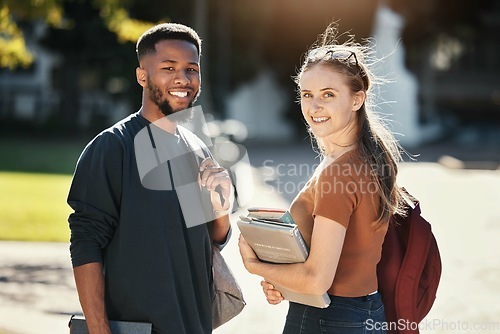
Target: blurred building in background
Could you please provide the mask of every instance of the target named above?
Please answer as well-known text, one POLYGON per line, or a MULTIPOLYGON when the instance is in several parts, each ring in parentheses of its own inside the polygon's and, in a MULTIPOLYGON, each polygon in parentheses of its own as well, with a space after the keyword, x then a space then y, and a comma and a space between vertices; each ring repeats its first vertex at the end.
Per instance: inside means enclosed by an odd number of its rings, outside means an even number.
MULTIPOLYGON (((46 34, 47 26, 37 21, 25 35, 26 40, 31 52, 35 55, 34 62, 27 68, 19 68, 14 70, 0 69, 0 118, 3 122, 14 121, 24 125, 29 124, 33 127, 43 127, 53 117, 61 112, 64 91, 61 86, 61 73, 68 70, 64 68, 65 63, 61 60, 62 56, 43 47, 37 42, 46 34)), ((120 89, 123 84, 116 78, 109 81, 107 90, 90 88, 98 78, 94 77, 92 73, 85 72, 78 76, 80 92, 76 105, 79 111, 75 120, 78 127, 83 129, 91 127, 91 123, 99 119, 100 126, 111 124, 128 115, 132 111, 128 103, 122 99, 113 99, 113 92, 120 89)))
POLYGON ((33 24, 33 29, 24 34, 26 41, 33 53, 36 57, 33 63, 27 68, 19 68, 14 70, 4 69, 0 69, 0 116, 3 121, 14 119, 33 122, 39 124, 43 124, 46 120, 51 112, 58 106, 59 100, 59 94, 53 89, 52 82, 52 73, 54 66, 61 60, 54 54, 52 54, 43 48, 38 44, 38 40, 44 34, 47 27, 41 23, 33 24))

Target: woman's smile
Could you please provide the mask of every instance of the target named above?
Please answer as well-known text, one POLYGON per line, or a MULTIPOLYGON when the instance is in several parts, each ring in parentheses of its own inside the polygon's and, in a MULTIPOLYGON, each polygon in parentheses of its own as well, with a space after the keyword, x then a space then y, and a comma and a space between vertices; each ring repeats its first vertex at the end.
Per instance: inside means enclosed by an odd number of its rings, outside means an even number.
POLYGON ((323 123, 331 119, 331 117, 311 117, 312 121, 315 123, 323 123))

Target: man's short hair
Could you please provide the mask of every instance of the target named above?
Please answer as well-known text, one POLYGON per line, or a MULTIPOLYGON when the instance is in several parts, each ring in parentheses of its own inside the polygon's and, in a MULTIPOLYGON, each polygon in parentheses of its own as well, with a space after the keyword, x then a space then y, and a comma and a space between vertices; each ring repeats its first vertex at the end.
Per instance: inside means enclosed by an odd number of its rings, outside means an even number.
POLYGON ((176 23, 163 23, 155 26, 144 32, 138 40, 136 46, 136 53, 139 61, 147 54, 156 52, 155 46, 159 41, 166 40, 183 40, 192 43, 197 49, 199 55, 201 55, 201 40, 198 34, 190 27, 176 23))

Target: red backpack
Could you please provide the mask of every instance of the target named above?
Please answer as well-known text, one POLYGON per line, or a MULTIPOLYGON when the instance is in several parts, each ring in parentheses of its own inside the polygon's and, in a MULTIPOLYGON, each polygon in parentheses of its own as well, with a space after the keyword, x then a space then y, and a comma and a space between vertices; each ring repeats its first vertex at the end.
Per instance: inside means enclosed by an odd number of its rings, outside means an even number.
MULTIPOLYGON (((430 225, 421 215, 420 206, 418 201, 407 198, 408 205, 406 218, 394 214, 391 220, 382 248, 382 256, 377 268, 379 288, 384 303, 386 318, 387 334, 396 334, 419 333, 418 325, 429 312, 435 300, 441 274, 441 260, 438 246, 430 225)), ((409 194, 403 189, 404 193, 409 194)))

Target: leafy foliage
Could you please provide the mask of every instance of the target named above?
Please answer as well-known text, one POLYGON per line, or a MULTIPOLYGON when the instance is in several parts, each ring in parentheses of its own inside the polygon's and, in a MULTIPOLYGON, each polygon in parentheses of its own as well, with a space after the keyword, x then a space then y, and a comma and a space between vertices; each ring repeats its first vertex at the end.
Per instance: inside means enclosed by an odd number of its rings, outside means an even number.
MULTIPOLYGON (((12 69, 19 67, 27 67, 32 64, 34 58, 26 46, 23 34, 20 25, 33 22, 40 20, 55 28, 71 31, 74 27, 74 22, 72 18, 65 17, 64 6, 69 3, 82 4, 86 1, 70 0, 4 0, 4 4, 0 8, 0 67, 5 67, 12 69)), ((111 0, 95 0, 91 3, 99 12, 100 17, 103 21, 108 30, 114 33, 119 42, 135 42, 140 35, 146 30, 154 24, 150 22, 138 20, 130 17, 127 10, 124 6, 125 1, 111 0)))
POLYGON ((13 69, 18 66, 27 67, 32 63, 33 57, 26 47, 24 39, 20 30, 10 16, 8 7, 5 6, 0 9, 0 67, 6 67, 13 69))
POLYGON ((59 25, 63 22, 62 15, 61 5, 59 0, 39 0, 35 1, 23 0, 4 0, 3 4, 0 8, 0 67, 5 67, 12 69, 19 67, 29 67, 33 61, 33 56, 26 46, 23 34, 17 22, 23 22, 37 20, 41 19, 51 25, 59 25))

